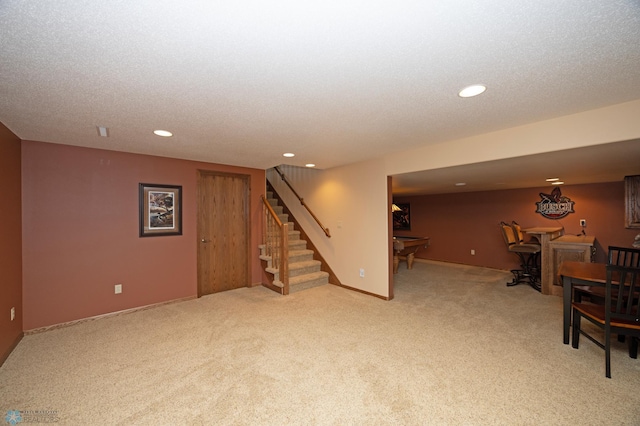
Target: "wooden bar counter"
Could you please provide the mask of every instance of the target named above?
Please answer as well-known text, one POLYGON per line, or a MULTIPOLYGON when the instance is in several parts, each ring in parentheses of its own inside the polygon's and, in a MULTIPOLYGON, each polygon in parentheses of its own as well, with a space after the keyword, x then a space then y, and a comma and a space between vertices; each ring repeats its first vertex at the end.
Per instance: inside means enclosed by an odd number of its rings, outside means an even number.
POLYGON ((532 236, 538 240, 541 245, 541 290, 542 294, 552 294, 552 286, 553 282, 548 279, 553 276, 553 268, 549 251, 549 242, 563 235, 564 227, 532 227, 521 230, 525 233, 532 236))
POLYGON ((561 296, 563 294, 562 281, 559 275, 560 265, 564 262, 576 262, 589 263, 593 261, 595 247, 595 237, 586 235, 564 235, 549 242, 549 259, 550 265, 547 271, 548 275, 546 280, 549 284, 549 294, 561 296))

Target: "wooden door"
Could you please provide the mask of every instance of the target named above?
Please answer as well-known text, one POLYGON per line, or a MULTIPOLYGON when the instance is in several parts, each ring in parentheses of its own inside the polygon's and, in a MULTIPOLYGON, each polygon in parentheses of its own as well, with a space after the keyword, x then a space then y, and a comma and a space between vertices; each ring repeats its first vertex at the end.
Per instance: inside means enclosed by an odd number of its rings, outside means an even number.
POLYGON ((249 253, 250 231, 249 198, 250 188, 248 175, 229 174, 207 171, 198 171, 198 297, 209 294, 249 286, 250 284, 250 270, 249 253))

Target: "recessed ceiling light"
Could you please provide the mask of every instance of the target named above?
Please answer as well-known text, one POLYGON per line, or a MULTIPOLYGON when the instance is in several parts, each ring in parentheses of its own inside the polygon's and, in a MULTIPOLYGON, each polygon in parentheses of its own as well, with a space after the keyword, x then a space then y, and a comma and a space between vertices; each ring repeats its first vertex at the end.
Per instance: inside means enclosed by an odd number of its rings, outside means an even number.
POLYGON ((552 182, 559 181, 559 178, 555 177, 556 178, 547 178, 546 181, 548 182, 552 182))
POLYGON ((459 182, 454 184, 456 185, 454 186, 464 186, 467 184, 464 182, 459 182))
POLYGON ((165 130, 154 130, 154 132, 153 133, 159 136, 164 137, 170 137, 174 135, 170 132, 165 130))
POLYGON ((555 181, 551 183, 553 184, 551 185, 561 185, 565 183, 562 181, 555 181))
POLYGON ((96 125, 99 136, 104 137, 108 137, 108 128, 104 126, 97 126, 96 125))
POLYGON ((306 167, 310 168, 315 167, 315 164, 311 163, 309 163, 305 165, 306 167))
POLYGON ((487 90, 486 86, 479 84, 474 84, 476 85, 471 85, 467 87, 466 87, 459 92, 458 95, 463 98, 467 98, 476 96, 482 93, 487 90))
POLYGON ((296 155, 293 153, 284 153, 283 156, 286 157, 293 157, 296 155))

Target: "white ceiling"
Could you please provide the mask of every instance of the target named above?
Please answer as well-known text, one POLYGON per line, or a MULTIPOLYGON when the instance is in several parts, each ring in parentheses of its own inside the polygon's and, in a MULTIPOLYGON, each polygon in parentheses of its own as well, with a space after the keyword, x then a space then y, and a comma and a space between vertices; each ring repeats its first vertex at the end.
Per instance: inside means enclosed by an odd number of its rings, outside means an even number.
POLYGON ((0 5, 0 121, 22 139, 173 157, 264 169, 283 163, 301 166, 309 162, 328 168, 382 156, 397 149, 409 149, 633 100, 640 99, 640 1, 625 0, 511 0, 275 1, 139 0, 115 1, 67 0, 45 1, 1 0, 0 5), (456 94, 462 87, 479 82, 488 85, 488 91, 477 98, 461 99, 456 94), (173 138, 159 138, 151 133, 158 128, 173 131, 173 138), (98 137, 97 125, 109 127, 109 138, 98 137), (297 154, 293 160, 284 160, 281 155, 289 150, 297 154))

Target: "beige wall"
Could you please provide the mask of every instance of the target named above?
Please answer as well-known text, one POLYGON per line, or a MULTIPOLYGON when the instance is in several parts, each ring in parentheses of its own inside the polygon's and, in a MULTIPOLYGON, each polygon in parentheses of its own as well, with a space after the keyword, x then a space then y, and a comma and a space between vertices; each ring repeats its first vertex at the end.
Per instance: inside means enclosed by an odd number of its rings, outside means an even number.
POLYGON ((384 261, 388 255, 387 242, 387 197, 372 197, 372 188, 385 188, 386 195, 386 177, 381 160, 377 160, 324 171, 282 166, 281 169, 294 184, 295 189, 323 224, 330 229, 331 238, 327 238, 324 233, 272 170, 267 173, 269 179, 315 244, 318 250, 327 261, 342 284, 386 297, 388 290, 388 281, 379 277, 388 273, 388 266, 384 261), (364 268, 365 276, 361 278, 358 271, 364 268), (383 244, 369 244, 368 241, 381 241, 383 244))
POLYGON ((508 158, 621 141, 637 139, 640 135, 640 100, 566 116, 462 139, 438 142, 413 150, 396 152, 385 157, 386 174, 391 175, 508 158))
MULTIPOLYGON (((472 137, 432 144, 418 149, 393 153, 383 158, 324 171, 289 168, 287 174, 300 194, 332 231, 335 236, 328 240, 320 230, 311 232, 310 236, 343 284, 351 286, 385 297, 389 296, 388 277, 389 262, 387 208, 387 176, 404 173, 540 153, 640 138, 640 100, 472 137), (365 278, 358 278, 358 268, 365 268, 365 278), (342 222, 342 228, 336 227, 342 222)), ((287 203, 299 220, 304 216, 297 201, 287 203)), ((279 178, 270 180, 277 182, 279 178)))

